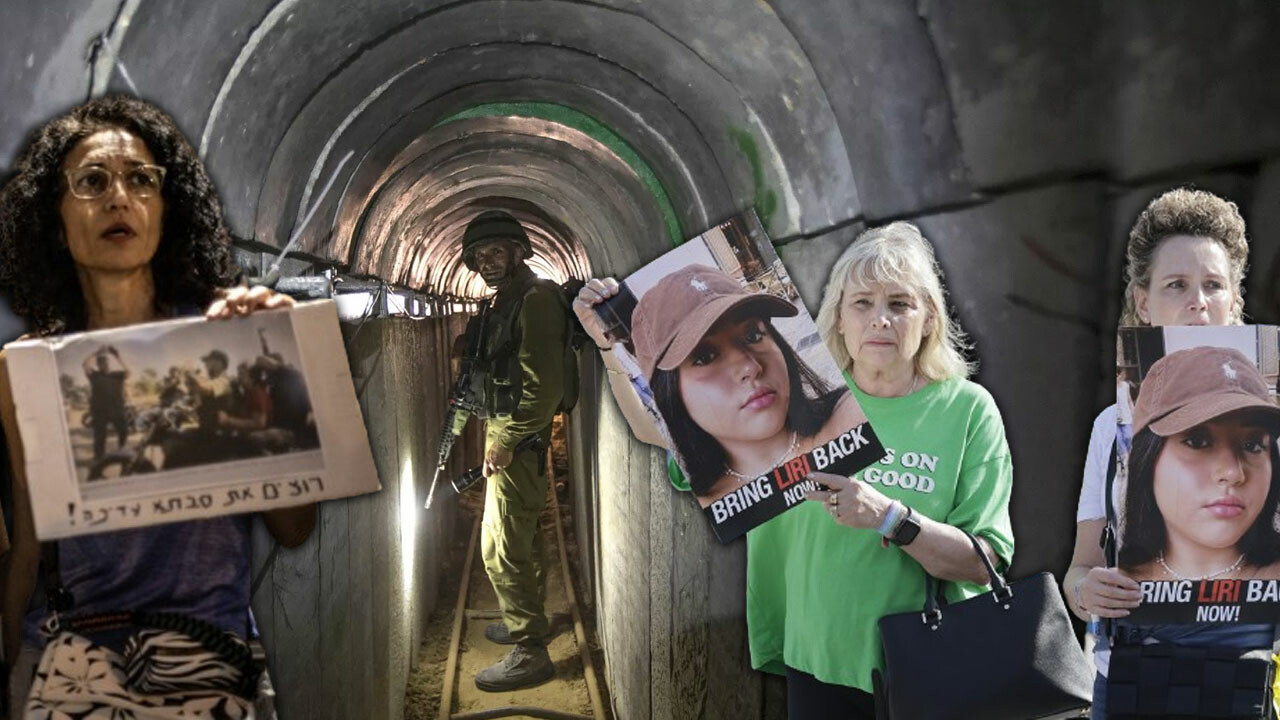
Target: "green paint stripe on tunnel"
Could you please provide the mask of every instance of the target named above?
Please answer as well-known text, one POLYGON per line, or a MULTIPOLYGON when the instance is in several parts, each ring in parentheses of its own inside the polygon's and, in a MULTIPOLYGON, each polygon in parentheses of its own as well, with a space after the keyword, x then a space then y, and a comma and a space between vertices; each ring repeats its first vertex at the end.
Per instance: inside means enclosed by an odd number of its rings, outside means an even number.
POLYGON ((588 115, 572 108, 552 103, 520 102, 487 103, 471 107, 449 116, 436 123, 435 127, 459 120, 486 117, 524 117, 550 121, 572 128, 603 144, 633 170, 652 195, 657 205, 673 245, 680 245, 684 238, 675 210, 664 187, 645 159, 622 137, 608 126, 588 115))

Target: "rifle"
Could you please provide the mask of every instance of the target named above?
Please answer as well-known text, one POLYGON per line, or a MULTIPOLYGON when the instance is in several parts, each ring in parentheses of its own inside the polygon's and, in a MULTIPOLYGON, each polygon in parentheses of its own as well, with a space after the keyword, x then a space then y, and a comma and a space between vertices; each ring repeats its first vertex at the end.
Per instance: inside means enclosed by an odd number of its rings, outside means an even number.
POLYGON ((460 371, 452 389, 438 444, 438 461, 425 505, 429 510, 441 474, 445 469, 455 442, 470 416, 482 408, 482 401, 475 389, 474 375, 480 362, 490 305, 490 299, 480 302, 480 312, 473 325, 468 324, 466 351, 460 362, 460 371))
MULTIPOLYGON (((479 466, 467 470, 460 476, 452 481, 453 488, 459 495, 481 480, 484 476, 483 467, 479 466)), ((527 450, 531 450, 539 454, 545 453, 547 446, 543 443, 540 433, 525 437, 516 444, 512 450, 514 455, 527 450)))

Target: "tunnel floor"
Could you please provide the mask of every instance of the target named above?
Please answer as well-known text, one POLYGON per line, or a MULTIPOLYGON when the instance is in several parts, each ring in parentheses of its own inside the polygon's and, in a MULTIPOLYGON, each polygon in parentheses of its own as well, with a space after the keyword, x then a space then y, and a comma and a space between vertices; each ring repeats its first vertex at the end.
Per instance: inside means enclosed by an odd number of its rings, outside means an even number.
MULTIPOLYGON (((554 680, 536 687, 507 693, 491 693, 478 690, 473 683, 476 672, 500 660, 510 648, 489 642, 484 636, 485 625, 498 620, 498 602, 479 557, 478 542, 471 568, 462 635, 453 687, 451 714, 470 713, 512 706, 526 706, 590 716, 592 709, 558 555, 553 506, 550 499, 540 521, 547 553, 547 591, 546 610, 553 634, 547 647, 557 672, 554 680)), ((482 511, 483 493, 477 489, 460 498, 460 510, 447 575, 443 580, 436 610, 431 614, 415 668, 411 672, 406 686, 405 720, 432 720, 441 717, 440 706, 458 590, 475 517, 482 511)), ((610 708, 603 677, 602 655, 593 632, 595 620, 591 608, 582 604, 582 592, 574 570, 577 595, 605 708, 610 708)), ((561 479, 549 492, 558 492, 559 512, 569 515, 568 494, 561 479)), ((575 540, 566 523, 565 530, 566 550, 571 558, 576 555, 575 540)))

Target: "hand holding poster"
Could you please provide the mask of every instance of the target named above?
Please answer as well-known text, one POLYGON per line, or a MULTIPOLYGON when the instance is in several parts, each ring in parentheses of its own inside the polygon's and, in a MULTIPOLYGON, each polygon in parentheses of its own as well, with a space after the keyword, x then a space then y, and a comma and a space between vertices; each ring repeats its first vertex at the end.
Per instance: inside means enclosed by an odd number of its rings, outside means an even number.
POLYGON ((1119 537, 1118 567, 1139 583, 1143 600, 1129 618, 1141 623, 1242 622, 1274 622, 1280 611, 1280 473, 1276 444, 1280 434, 1280 409, 1276 402, 1276 383, 1280 362, 1276 327, 1268 326, 1121 328, 1117 402, 1122 409, 1132 404, 1131 419, 1122 410, 1117 428, 1119 537))
POLYGON ((376 491, 379 485, 331 300, 224 321, 190 318, 8 344, 7 359, 37 535, 42 540, 195 518, 265 510, 376 491))
POLYGON ((720 541, 727 542, 804 500, 804 492, 818 489, 818 483, 807 479, 814 470, 849 475, 883 457, 884 451, 840 373, 755 215, 737 217, 691 240, 626 278, 619 294, 598 310, 637 392, 666 440, 720 541))

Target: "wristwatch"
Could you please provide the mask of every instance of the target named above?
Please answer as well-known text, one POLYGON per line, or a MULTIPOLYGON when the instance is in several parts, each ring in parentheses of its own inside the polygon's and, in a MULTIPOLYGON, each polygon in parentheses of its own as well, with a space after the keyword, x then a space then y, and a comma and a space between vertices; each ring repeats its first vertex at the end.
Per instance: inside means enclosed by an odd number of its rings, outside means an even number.
POLYGON ((919 532, 921 526, 918 520, 914 516, 914 510, 907 506, 906 511, 902 518, 889 536, 889 541, 898 546, 904 546, 909 544, 915 539, 919 532))

